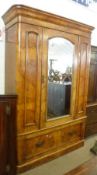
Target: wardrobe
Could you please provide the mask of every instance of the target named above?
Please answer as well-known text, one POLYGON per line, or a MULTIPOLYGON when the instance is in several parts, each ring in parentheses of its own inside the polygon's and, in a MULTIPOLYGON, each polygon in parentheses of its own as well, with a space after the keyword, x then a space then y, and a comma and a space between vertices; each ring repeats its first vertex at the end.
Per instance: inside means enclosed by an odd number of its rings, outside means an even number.
POLYGON ((91 34, 93 27, 81 23, 62 17, 26 6, 20 5, 14 5, 2 16, 6 27, 6 36, 5 55, 6 59, 5 64, 5 88, 6 94, 17 94, 18 98, 17 103, 17 166, 18 172, 22 172, 30 168, 55 158, 80 147, 84 144, 84 138, 86 115, 86 110, 88 86, 89 65, 90 59, 90 54, 91 34))
POLYGON ((90 61, 89 76, 89 81, 88 94, 87 105, 86 112, 87 116, 86 127, 85 135, 86 137, 97 133, 97 47, 93 46, 91 46, 91 54, 90 61))

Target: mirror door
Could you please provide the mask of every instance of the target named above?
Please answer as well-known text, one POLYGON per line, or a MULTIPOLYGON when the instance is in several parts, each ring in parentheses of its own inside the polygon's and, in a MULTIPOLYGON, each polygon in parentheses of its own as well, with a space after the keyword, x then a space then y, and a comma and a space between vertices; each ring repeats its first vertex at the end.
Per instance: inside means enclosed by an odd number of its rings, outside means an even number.
POLYGON ((71 116, 74 109, 73 102, 75 99, 75 93, 73 93, 73 89, 75 84, 74 75, 76 70, 74 68, 75 63, 77 58, 76 55, 77 51, 78 39, 76 36, 63 32, 48 29, 44 29, 43 48, 42 70, 42 84, 41 105, 41 114, 43 119, 47 122, 51 120, 55 120, 57 119, 61 120, 64 118, 70 117, 71 116))

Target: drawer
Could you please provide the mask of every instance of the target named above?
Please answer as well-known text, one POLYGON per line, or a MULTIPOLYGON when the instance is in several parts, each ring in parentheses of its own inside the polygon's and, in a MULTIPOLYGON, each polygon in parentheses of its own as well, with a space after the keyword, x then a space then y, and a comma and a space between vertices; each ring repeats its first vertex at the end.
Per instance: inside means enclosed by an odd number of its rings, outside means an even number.
POLYGON ((87 108, 88 111, 94 110, 97 111, 97 105, 93 104, 95 105, 88 105, 87 108))
POLYGON ((87 124, 91 124, 97 122, 97 106, 91 106, 87 107, 86 113, 87 115, 87 124))
POLYGON ((61 144, 69 145, 71 143, 77 141, 81 139, 81 134, 82 136, 81 130, 82 126, 81 128, 81 124, 76 124, 78 125, 69 126, 65 128, 64 128, 60 131, 61 137, 60 136, 61 140, 61 144))
POLYGON ((25 149, 26 147, 25 154, 25 158, 28 159, 33 158, 38 155, 48 151, 56 147, 57 143, 56 145, 57 137, 57 133, 55 132, 53 133, 51 133, 40 136, 33 138, 26 138, 25 143, 25 149))
POLYGON ((88 125, 86 127, 85 135, 86 137, 94 134, 97 134, 97 123, 92 124, 88 125))

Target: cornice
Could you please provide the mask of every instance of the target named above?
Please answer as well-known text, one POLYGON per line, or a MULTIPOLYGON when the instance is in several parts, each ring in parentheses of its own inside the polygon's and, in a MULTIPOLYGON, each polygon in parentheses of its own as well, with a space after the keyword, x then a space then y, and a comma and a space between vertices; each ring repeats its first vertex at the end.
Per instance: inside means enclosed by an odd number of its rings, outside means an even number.
POLYGON ((17 16, 18 18, 17 22, 19 22, 19 19, 22 19, 20 18, 19 17, 26 17, 34 19, 41 21, 46 21, 44 22, 48 23, 46 22, 56 24, 61 26, 65 26, 74 28, 84 31, 90 32, 95 28, 93 27, 79 22, 69 19, 68 19, 64 17, 63 17, 50 13, 40 10, 30 7, 22 5, 15 5, 11 7, 2 17, 4 21, 5 25, 6 25, 15 18, 16 18, 17 16))

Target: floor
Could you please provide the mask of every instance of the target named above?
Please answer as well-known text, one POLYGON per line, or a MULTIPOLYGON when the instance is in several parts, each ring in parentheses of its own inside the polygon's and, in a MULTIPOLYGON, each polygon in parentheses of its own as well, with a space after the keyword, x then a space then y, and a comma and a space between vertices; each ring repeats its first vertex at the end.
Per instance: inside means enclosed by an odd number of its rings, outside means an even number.
POLYGON ((92 148, 95 143, 95 142, 97 139, 97 135, 93 135, 95 136, 90 137, 85 140, 85 142, 84 146, 76 150, 64 155, 65 156, 62 156, 56 159, 44 164, 33 169, 21 174, 22 175, 63 175, 68 172, 82 164, 87 161, 94 157, 97 157, 92 153, 90 152, 90 148, 92 148))
POLYGON ((97 156, 94 158, 93 158, 90 160, 81 165, 68 173, 64 174, 67 175, 97 175, 97 156))

